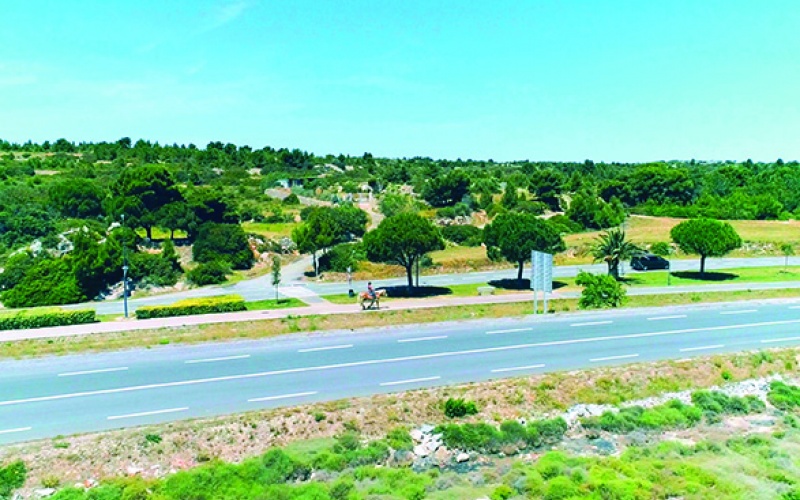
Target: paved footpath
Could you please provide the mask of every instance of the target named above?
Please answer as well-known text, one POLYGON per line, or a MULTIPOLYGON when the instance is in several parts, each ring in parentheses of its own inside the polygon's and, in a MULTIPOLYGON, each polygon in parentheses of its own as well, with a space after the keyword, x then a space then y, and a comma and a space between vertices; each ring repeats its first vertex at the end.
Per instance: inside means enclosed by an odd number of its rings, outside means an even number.
MULTIPOLYGON (((29 339, 58 337, 165 328, 174 328, 205 324, 230 323, 285 318, 291 316, 301 316, 339 314, 361 314, 375 312, 374 310, 362 311, 354 299, 354 304, 335 304, 325 301, 318 301, 304 307, 230 313, 188 316, 142 320, 131 319, 82 325, 74 325, 36 329, 0 331, 0 342, 29 339)), ((496 295, 464 297, 433 297, 426 299, 385 299, 381 311, 425 309, 431 308, 501 303, 532 302, 532 293, 513 293, 496 295)), ((800 297, 800 282, 778 282, 774 283, 743 283, 662 287, 651 287, 631 288, 627 290, 628 295, 649 295, 751 290, 797 289, 800 297)), ((553 292, 550 299, 578 298, 579 292, 564 292, 553 292)))

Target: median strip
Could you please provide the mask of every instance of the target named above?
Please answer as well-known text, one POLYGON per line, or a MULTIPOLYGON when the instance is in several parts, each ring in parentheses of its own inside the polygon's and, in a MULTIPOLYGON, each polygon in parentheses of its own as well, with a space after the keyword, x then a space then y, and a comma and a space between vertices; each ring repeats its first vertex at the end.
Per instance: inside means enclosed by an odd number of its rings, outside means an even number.
POLYGON ((224 361, 232 360, 245 359, 250 357, 249 353, 244 355, 237 355, 221 357, 201 359, 191 360, 185 361, 185 364, 193 364, 208 363, 224 361))
POLYGON ((115 420, 148 416, 164 414, 175 413, 186 411, 190 408, 187 407, 183 407, 179 408, 174 408, 158 410, 143 412, 127 414, 123 415, 111 416, 107 417, 107 420, 115 420))
POLYGON ((353 348, 353 344, 347 344, 345 345, 339 345, 322 347, 312 348, 299 349, 298 352, 301 353, 315 352, 333 350, 353 348))
POLYGON ((491 370, 492 373, 500 373, 516 371, 521 371, 525 370, 536 369, 545 367, 545 364, 537 364, 531 365, 514 367, 495 369, 491 370))
POLYGON ((439 376, 435 376, 433 377, 419 378, 388 382, 380 383, 379 386, 392 386, 422 382, 438 380, 442 377, 439 376))
POLYGON ((694 351, 705 350, 716 349, 724 347, 724 345, 720 344, 716 344, 718 345, 714 345, 702 346, 698 347, 684 348, 680 349, 680 352, 689 352, 694 351))
POLYGON ((598 362, 624 359, 635 358, 639 356, 639 354, 631 354, 627 355, 622 355, 603 357, 597 358, 593 358, 588 361, 592 362, 598 362))
POLYGON ((315 391, 311 391, 309 392, 304 392, 272 396, 268 396, 264 397, 248 399, 247 402, 260 402, 280 400, 287 399, 296 398, 314 395, 319 393, 315 391))
POLYGON ((118 367, 116 368, 112 368, 91 370, 71 372, 61 373, 56 376, 60 377, 67 377, 85 375, 115 372, 126 371, 130 368, 126 367, 118 367))

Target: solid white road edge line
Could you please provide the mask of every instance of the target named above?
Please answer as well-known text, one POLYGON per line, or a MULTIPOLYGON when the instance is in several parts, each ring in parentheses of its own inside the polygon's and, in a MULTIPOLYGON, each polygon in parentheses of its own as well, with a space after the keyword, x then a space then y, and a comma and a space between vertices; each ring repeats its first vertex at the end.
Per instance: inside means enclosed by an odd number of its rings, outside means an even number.
POLYGON ((793 320, 779 320, 767 322, 692 328, 666 331, 575 339, 522 344, 456 351, 451 351, 391 358, 377 359, 279 370, 170 382, 70 393, 11 400, 0 401, 0 407, 21 404, 67 399, 99 395, 131 392, 144 390, 184 386, 282 375, 354 367, 459 356, 492 352, 499 352, 534 348, 621 340, 703 332, 746 329, 760 327, 800 324, 800 319, 793 320))
POLYGON ((575 323, 569 325, 572 327, 592 326, 599 325, 604 325, 613 323, 613 321, 609 320, 604 321, 587 322, 579 323, 575 323))
POLYGON ((398 385, 407 384, 437 380, 441 378, 440 376, 433 376, 435 377, 430 377, 411 379, 396 381, 380 383, 379 386, 393 386, 398 385))
POLYGON ((491 370, 492 373, 499 373, 525 370, 542 368, 546 365, 542 364, 533 365, 514 367, 495 369, 491 370))
POLYGON ((111 416, 107 417, 108 420, 117 420, 121 419, 132 418, 155 415, 173 413, 187 411, 189 407, 182 407, 180 408, 174 408, 143 412, 127 414, 123 415, 111 416))
POLYGON ((487 331, 486 334, 492 335, 493 334, 498 334, 511 333, 518 332, 533 331, 533 328, 529 327, 527 328, 517 328, 498 330, 487 331))
POLYGON ((209 363, 223 361, 251 358, 249 354, 243 355, 237 355, 221 357, 191 360, 185 361, 185 364, 190 364, 209 363))
POLYGON ((687 318, 687 315, 673 315, 669 316, 665 316, 653 317, 647 318, 648 321, 656 321, 663 320, 678 319, 687 318))
POLYGON ((345 345, 340 345, 323 347, 311 348, 299 349, 298 352, 301 353, 315 352, 333 350, 352 348, 354 344, 347 344, 345 345))
POLYGON ((436 340, 445 339, 449 337, 447 335, 435 336, 422 337, 406 339, 400 339, 396 341, 399 343, 418 342, 436 340))
POLYGON ((60 377, 65 377, 85 375, 93 374, 114 372, 125 371, 129 369, 128 367, 119 367, 113 368, 80 371, 73 372, 69 372, 61 373, 56 376, 60 377))
POLYGON ((718 345, 712 345, 696 347, 684 348, 680 349, 680 352, 689 352, 694 351, 705 350, 716 349, 724 347, 724 345, 720 344, 716 344, 718 345))
POLYGON ((631 354, 627 355, 622 355, 603 357, 597 358, 593 358, 588 361, 592 362, 597 362, 622 359, 635 358, 639 356, 639 354, 631 354))
POLYGON ((309 392, 305 392, 289 394, 280 395, 263 397, 248 399, 247 402, 259 402, 279 400, 286 399, 315 395, 319 393, 315 391, 311 391, 309 392))
POLYGON ((24 432, 32 430, 32 427, 24 427, 20 428, 16 428, 12 429, 0 430, 0 435, 5 434, 15 433, 24 432))
POLYGON ((744 310, 730 311, 726 311, 720 312, 720 315, 730 315, 745 314, 758 312, 757 310, 753 309, 751 310, 744 310))

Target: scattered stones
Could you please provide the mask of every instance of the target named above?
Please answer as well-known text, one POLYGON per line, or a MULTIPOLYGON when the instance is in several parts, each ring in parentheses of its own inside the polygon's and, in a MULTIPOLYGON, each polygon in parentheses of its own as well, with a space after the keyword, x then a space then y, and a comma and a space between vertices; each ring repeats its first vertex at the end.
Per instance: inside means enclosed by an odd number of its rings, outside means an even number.
POLYGON ((57 491, 53 488, 44 488, 35 490, 34 491, 35 498, 46 498, 52 496, 57 491))
POLYGON ((126 469, 126 474, 129 476, 135 476, 141 474, 143 471, 143 469, 139 467, 132 466, 128 466, 126 469))

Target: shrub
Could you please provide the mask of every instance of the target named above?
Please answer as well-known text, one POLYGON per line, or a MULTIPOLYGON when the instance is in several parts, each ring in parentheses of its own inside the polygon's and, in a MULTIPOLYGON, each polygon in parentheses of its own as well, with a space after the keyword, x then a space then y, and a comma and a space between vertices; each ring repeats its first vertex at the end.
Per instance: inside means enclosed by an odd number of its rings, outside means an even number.
POLYGON ((466 401, 463 399, 458 399, 450 398, 445 403, 444 413, 449 418, 458 418, 476 414, 478 411, 477 407, 473 401, 466 401))
POLYGON ((611 275, 596 275, 581 271, 576 279, 576 284, 584 287, 579 300, 579 307, 584 308, 595 308, 618 307, 622 305, 626 297, 626 293, 622 285, 611 275))
POLYGON ((532 421, 525 428, 516 421, 507 421, 502 423, 499 430, 493 426, 485 423, 469 424, 448 424, 438 427, 437 432, 442 432, 444 444, 450 448, 491 452, 498 451, 503 445, 523 442, 529 446, 536 447, 553 445, 561 440, 567 429, 567 423, 560 417, 555 419, 532 421))
POLYGON ((546 491, 544 497, 547 500, 559 500, 579 497, 580 492, 579 487, 568 478, 563 476, 558 476, 547 482, 546 491))
POLYGON ((3 292, 0 298, 5 306, 10 308, 56 305, 82 302, 87 299, 80 287, 74 272, 66 259, 48 259, 40 261, 32 266, 18 284, 9 290, 3 292))
POLYGON ((215 297, 182 300, 167 306, 144 306, 137 309, 136 314, 137 319, 147 319, 191 315, 233 312, 243 311, 246 310, 245 302, 240 296, 221 296, 215 297))
POLYGON ((515 496, 516 492, 510 487, 506 485, 501 485, 496 488, 492 491, 490 498, 492 500, 507 500, 515 496))
POLYGON ((527 424, 527 440, 530 445, 537 447, 554 444, 558 442, 562 439, 568 428, 565 420, 560 417, 552 419, 546 419, 533 421, 527 424))
POLYGON ((202 263, 187 273, 187 279, 192 283, 198 286, 202 286, 222 283, 226 280, 230 270, 226 263, 219 261, 214 261, 207 263, 202 263))
POLYGON ((697 391, 692 394, 692 402, 707 414, 719 415, 726 414, 745 414, 761 412, 765 409, 765 405, 761 400, 754 396, 738 397, 732 396, 716 391, 697 391))
POLYGON ((582 231, 583 227, 578 223, 570 219, 564 215, 558 214, 553 216, 548 219, 553 225, 559 233, 563 234, 567 234, 576 233, 582 231))
POLYGON ((254 258, 247 236, 241 226, 237 224, 204 223, 199 229, 198 234, 192 249, 193 258, 196 262, 205 263, 215 261, 223 261, 229 263, 233 269, 248 269, 253 266, 254 258))
POLYGON ((293 193, 291 193, 286 197, 282 200, 282 204, 288 206, 290 206, 299 205, 300 203, 299 199, 297 195, 293 193))
POLYGON ((345 243, 333 247, 325 254, 318 259, 318 266, 321 271, 346 272, 349 266, 352 272, 357 270, 359 262, 366 260, 366 254, 362 245, 358 243, 345 243))
POLYGON ((800 387, 788 385, 779 381, 773 381, 770 385, 770 390, 767 396, 767 400, 775 407, 782 410, 791 410, 800 406, 800 387))
POLYGON ((672 251, 670 244, 662 241, 663 242, 657 242, 651 245, 650 250, 652 254, 663 256, 669 255, 672 251))
POLYGON ((41 328, 70 325, 93 323, 97 321, 95 310, 76 310, 66 311, 56 310, 54 311, 23 311, 15 314, 7 315, 0 315, 0 331, 7 330, 41 328))
POLYGON ((27 469, 25 465, 22 461, 18 460, 0 468, 0 499, 10 498, 13 491, 23 486, 25 482, 27 474, 27 469))
POLYGON ((647 409, 637 406, 622 408, 618 412, 606 411, 600 416, 581 419, 582 425, 586 428, 618 433, 628 433, 638 429, 653 430, 680 428, 685 428, 695 424, 700 421, 702 414, 700 409, 690 405, 686 405, 677 400, 673 400, 663 404, 647 409))
POLYGON ((176 270, 173 262, 166 258, 162 258, 161 254, 136 253, 131 256, 129 276, 132 280, 146 284, 151 284, 157 286, 171 286, 175 284, 180 276, 180 272, 176 270))
POLYGON ((386 440, 388 445, 395 450, 404 450, 409 451, 413 449, 413 441, 408 430, 402 426, 391 430, 387 435, 386 440))
POLYGON ((450 225, 441 228, 441 233, 444 238, 454 243, 465 246, 473 247, 480 246, 482 242, 482 231, 480 228, 470 225, 450 225))

